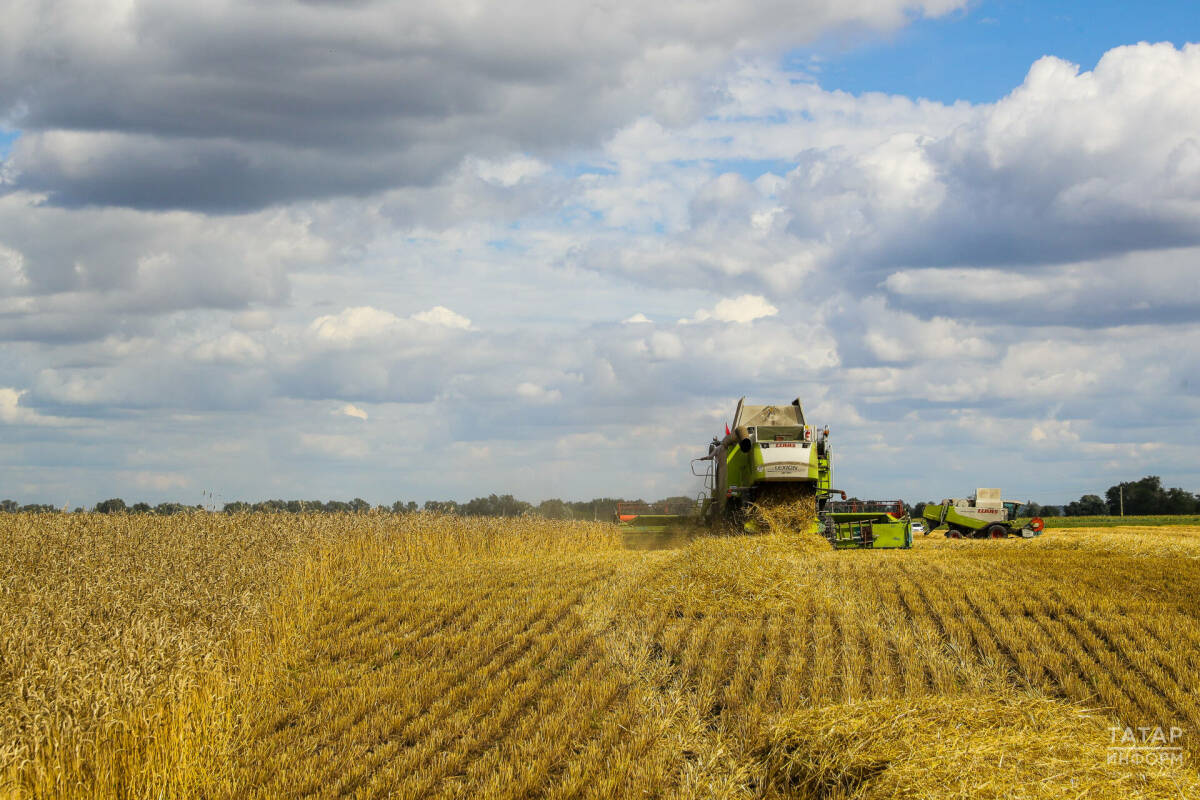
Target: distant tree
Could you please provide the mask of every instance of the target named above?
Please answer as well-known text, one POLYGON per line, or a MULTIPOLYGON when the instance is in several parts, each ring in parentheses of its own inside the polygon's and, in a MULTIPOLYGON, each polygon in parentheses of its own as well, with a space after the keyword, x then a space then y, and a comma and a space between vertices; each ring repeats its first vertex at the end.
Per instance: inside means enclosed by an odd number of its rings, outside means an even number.
POLYGON ((1042 505, 1037 516, 1046 517, 1058 517, 1063 516, 1063 510, 1061 506, 1047 505, 1042 505))
POLYGON ((251 506, 247 503, 242 501, 235 501, 224 504, 223 509, 224 513, 241 513, 251 510, 251 506))
POLYGON ((413 501, 409 501, 406 503, 403 501, 397 501, 392 504, 391 509, 392 513, 413 513, 419 510, 417 503, 413 501))
POLYGON ((531 513, 533 509, 532 505, 527 502, 518 500, 509 494, 501 495, 492 494, 487 497, 475 498, 462 505, 459 509, 459 513, 470 516, 513 517, 531 513))
POLYGON ((696 503, 695 498, 684 495, 666 497, 652 505, 662 508, 664 513, 673 514, 684 514, 688 513, 695 507, 696 503))
POLYGON ((1161 512, 1165 514, 1191 514, 1200 513, 1200 496, 1179 488, 1171 488, 1166 491, 1161 512))
POLYGON ((97 503, 94 510, 97 512, 108 514, 125 512, 127 509, 125 502, 119 498, 112 498, 107 500, 97 503))
POLYGON ((611 520, 615 515, 618 503, 637 501, 628 501, 623 498, 595 498, 589 501, 567 502, 573 513, 574 518, 588 520, 611 520))
POLYGON ((163 516, 168 516, 187 511, 187 507, 175 502, 164 502, 155 506, 154 513, 163 516))
POLYGON ((447 514, 454 514, 458 513, 459 507, 458 503, 452 500, 446 501, 433 501, 431 500, 424 503, 424 510, 428 512, 447 514))
POLYGON ((17 502, 10 499, 5 499, 0 502, 0 513, 13 513, 19 511, 19 505, 17 502))
POLYGON ((1109 488, 1106 494, 1110 514, 1116 515, 1122 513, 1129 515, 1151 515, 1157 513, 1162 504, 1164 493, 1160 476, 1147 476, 1137 481, 1123 482, 1109 488))
POLYGON ((1079 500, 1069 503, 1063 510, 1065 516, 1103 516, 1108 514, 1108 507, 1105 500, 1094 494, 1082 495, 1079 500))
POLYGON ((371 506, 367 501, 361 498, 355 498, 348 504, 349 510, 355 513, 364 513, 370 510, 371 506))
POLYGON ((565 520, 573 518, 573 514, 567 503, 559 499, 548 499, 539 503, 535 510, 538 515, 546 519, 565 520))
POLYGON ((152 511, 152 507, 146 502, 137 502, 128 510, 132 513, 140 514, 149 513, 152 511))

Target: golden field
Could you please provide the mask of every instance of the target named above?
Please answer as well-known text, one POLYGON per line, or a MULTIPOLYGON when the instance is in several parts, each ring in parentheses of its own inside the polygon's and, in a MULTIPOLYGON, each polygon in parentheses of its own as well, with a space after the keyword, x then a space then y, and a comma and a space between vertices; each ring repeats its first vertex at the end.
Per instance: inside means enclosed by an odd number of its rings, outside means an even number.
POLYGON ((1096 797, 1199 797, 1200 527, 1053 530, 1036 540, 951 541, 934 534, 907 551, 831 552, 800 535, 700 537, 667 551, 628 550, 612 525, 409 515, 225 515, 198 513, 179 517, 0 514, 0 797, 203 798, 280 797, 1096 797), (1113 725, 1179 730, 1183 756, 1147 765, 1109 764, 1113 725))

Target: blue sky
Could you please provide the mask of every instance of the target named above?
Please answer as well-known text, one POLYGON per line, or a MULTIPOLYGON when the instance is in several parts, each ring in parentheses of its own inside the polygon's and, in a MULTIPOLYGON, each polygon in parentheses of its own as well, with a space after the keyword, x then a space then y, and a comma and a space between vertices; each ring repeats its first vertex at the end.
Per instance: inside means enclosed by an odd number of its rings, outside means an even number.
POLYGON ((11 130, 6 130, 0 127, 0 158, 4 158, 9 154, 12 145, 19 136, 19 132, 11 130))
POLYGON ((967 9, 936 18, 922 18, 887 35, 832 36, 815 46, 796 49, 786 59, 799 68, 811 66, 813 56, 819 57, 817 78, 823 87, 857 93, 876 91, 942 101, 994 102, 1020 83, 1032 62, 1044 55, 1053 55, 1091 69, 1105 52, 1116 46, 1144 41, 1180 44, 1200 38, 1200 8, 1187 1, 1151 0, 1144 2, 1069 2, 1062 0, 989 0, 971 3, 967 9))
POLYGON ((495 491, 527 498, 696 494, 688 467, 745 394, 755 404, 803 398, 810 419, 833 428, 838 483, 857 494, 937 500, 991 484, 1016 498, 1058 503, 1148 474, 1200 490, 1200 398, 1200 50, 1194 10, 1183 4, 869 2, 755 0, 697 15, 692 5, 615 0, 618 12, 598 26, 587 5, 538 0, 461 12, 373 0, 352 4, 282 3, 199 17, 160 3, 126 15, 120 5, 67 0, 51 25, 37 3, 18 7, 5 22, 17 47, 0 74, 0 120, 15 131, 0 135, 0 497, 78 506, 108 497, 196 503, 280 497, 461 500, 495 491), (389 31, 425 30, 420 50, 389 31))

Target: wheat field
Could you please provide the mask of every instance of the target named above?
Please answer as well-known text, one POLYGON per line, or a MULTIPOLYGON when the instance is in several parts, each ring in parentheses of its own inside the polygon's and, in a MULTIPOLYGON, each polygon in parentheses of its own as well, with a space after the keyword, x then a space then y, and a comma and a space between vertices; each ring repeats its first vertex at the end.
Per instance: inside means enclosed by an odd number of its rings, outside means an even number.
POLYGON ((920 536, 911 551, 832 552, 802 534, 696 538, 668 551, 628 550, 614 526, 537 520, 487 520, 428 515, 226 515, 198 513, 178 517, 0 514, 0 795, 7 798, 572 797, 872 798, 877 797, 1197 797, 1200 721, 1200 527, 1053 530, 1037 540, 960 541, 920 536), (1179 731, 1180 756, 1145 764, 1111 763, 1114 729, 1179 731))

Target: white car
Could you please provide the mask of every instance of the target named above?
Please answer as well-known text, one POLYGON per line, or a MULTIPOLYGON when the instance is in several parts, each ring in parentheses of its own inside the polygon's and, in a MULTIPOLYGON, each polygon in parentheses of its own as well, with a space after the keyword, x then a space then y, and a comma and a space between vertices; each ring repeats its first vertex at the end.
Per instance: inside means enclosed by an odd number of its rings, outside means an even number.
POLYGON ((911 530, 915 535, 916 533, 927 534, 928 530, 924 521, 920 519, 911 520, 911 530))

